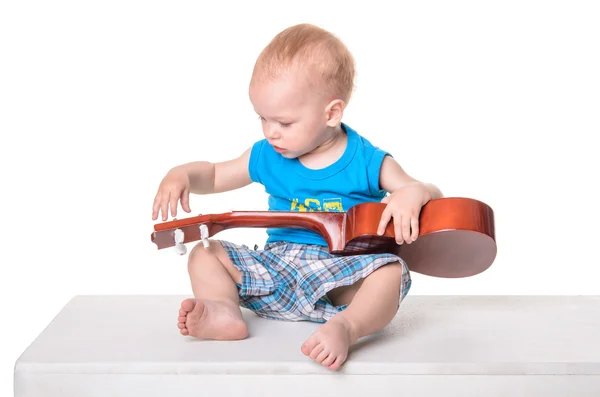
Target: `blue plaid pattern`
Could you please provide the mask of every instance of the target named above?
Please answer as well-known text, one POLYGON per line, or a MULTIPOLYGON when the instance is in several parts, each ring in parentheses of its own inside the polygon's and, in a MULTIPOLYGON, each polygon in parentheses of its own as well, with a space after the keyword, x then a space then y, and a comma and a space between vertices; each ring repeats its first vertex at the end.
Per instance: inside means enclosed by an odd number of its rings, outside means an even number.
POLYGON ((394 254, 381 254, 346 256, 331 255, 326 247, 283 242, 266 243, 264 250, 251 249, 246 246, 219 240, 235 267, 241 272, 242 277, 241 284, 237 284, 241 306, 251 310, 261 317, 280 320, 325 322, 347 306, 334 306, 325 294, 336 287, 351 285, 364 278, 383 265, 393 262, 400 262, 403 266, 403 278, 400 288, 400 300, 404 299, 410 288, 411 280, 410 274, 405 262, 394 254))

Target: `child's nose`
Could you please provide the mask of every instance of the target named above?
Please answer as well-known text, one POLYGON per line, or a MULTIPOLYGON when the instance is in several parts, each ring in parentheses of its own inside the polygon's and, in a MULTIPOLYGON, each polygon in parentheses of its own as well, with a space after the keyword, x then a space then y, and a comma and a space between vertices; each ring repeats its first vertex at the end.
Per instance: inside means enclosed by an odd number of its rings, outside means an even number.
POLYGON ((271 124, 267 124, 264 129, 265 137, 268 139, 277 139, 280 137, 280 133, 278 127, 275 125, 271 124))

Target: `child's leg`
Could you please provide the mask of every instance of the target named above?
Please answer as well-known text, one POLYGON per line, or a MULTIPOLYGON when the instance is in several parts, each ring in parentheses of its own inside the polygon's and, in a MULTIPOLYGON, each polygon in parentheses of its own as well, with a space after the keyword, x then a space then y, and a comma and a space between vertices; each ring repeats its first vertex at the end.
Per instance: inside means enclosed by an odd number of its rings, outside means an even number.
POLYGON ((329 295, 335 305, 350 303, 345 310, 337 314, 319 328, 302 346, 302 352, 323 365, 333 370, 337 369, 346 359, 350 345, 354 343, 361 337, 369 335, 382 329, 391 322, 397 312, 400 295, 400 287, 402 280, 402 264, 395 262, 381 267, 353 286, 334 291, 329 295), (342 299, 351 299, 351 302, 343 302, 342 299))
POLYGON ((196 245, 189 255, 188 262, 188 269, 195 299, 187 299, 182 302, 178 320, 178 324, 181 334, 200 338, 226 340, 244 339, 248 334, 247 327, 242 317, 239 305, 239 299, 236 282, 241 282, 241 274, 234 266, 219 242, 211 240, 210 248, 206 249, 200 244, 196 245))

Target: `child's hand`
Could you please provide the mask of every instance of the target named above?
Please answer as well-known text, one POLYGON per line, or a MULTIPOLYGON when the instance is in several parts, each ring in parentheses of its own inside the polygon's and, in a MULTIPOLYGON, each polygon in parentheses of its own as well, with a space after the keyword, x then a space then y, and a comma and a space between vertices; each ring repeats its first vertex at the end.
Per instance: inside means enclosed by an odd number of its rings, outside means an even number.
POLYGON ((383 199, 382 202, 388 204, 384 210, 378 229, 378 234, 383 235, 388 224, 393 216, 394 220, 394 228, 397 245, 406 242, 409 244, 416 240, 419 234, 419 216, 422 206, 430 199, 427 190, 421 183, 409 185, 401 188, 383 199))
POLYGON ((172 216, 175 217, 177 213, 178 200, 181 199, 181 207, 188 213, 192 211, 189 206, 190 180, 187 172, 181 169, 175 168, 168 172, 166 176, 162 180, 155 198, 153 208, 152 219, 156 220, 161 209, 162 211, 162 220, 166 221, 168 217, 168 210, 170 206, 172 216))

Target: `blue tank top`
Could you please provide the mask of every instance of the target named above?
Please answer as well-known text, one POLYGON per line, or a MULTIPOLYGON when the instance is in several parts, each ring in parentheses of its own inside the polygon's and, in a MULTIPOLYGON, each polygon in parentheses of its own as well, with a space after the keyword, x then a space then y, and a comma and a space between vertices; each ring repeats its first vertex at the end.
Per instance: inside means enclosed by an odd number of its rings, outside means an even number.
MULTIPOLYGON (((374 146, 343 122, 341 127, 347 134, 347 146, 343 154, 336 162, 325 168, 314 170, 303 166, 298 159, 289 159, 276 152, 265 139, 257 142, 252 147, 249 164, 249 172, 252 180, 263 185, 268 196, 268 210, 273 211, 331 211, 344 212, 354 205, 365 202, 380 202, 387 193, 379 187, 379 178, 382 161, 388 153, 374 146)), ((284 241, 297 243, 327 246, 326 241, 318 234, 310 230, 286 228, 267 228, 268 242, 284 241)))

